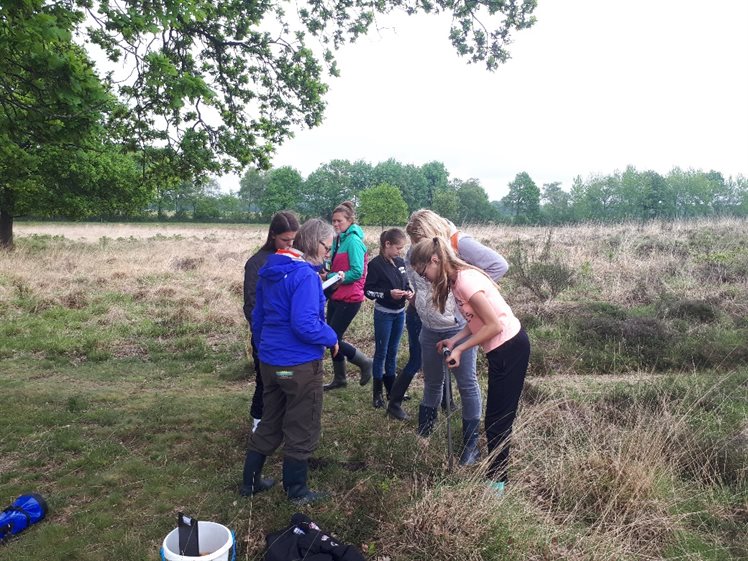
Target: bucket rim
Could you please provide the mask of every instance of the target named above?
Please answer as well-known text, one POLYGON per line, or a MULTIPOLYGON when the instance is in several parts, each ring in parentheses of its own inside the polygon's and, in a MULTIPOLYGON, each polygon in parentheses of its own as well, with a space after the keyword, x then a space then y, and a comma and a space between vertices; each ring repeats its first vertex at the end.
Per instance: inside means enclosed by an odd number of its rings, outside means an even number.
POLYGON ((229 528, 222 524, 215 522, 198 520, 198 528, 202 525, 214 527, 219 527, 225 531, 227 535, 227 542, 217 550, 206 555, 200 556, 183 556, 167 547, 167 540, 180 529, 175 528, 168 533, 164 539, 162 545, 162 551, 164 558, 173 561, 183 561, 204 560, 209 561, 223 555, 228 553, 234 545, 235 538, 233 533, 229 528), (166 552, 169 552, 169 557, 166 557, 166 552))

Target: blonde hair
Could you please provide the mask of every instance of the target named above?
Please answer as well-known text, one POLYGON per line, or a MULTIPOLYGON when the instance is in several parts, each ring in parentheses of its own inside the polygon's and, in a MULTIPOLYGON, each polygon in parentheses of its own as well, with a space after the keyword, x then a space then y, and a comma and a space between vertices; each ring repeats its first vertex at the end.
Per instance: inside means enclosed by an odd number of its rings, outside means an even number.
POLYGON ((453 225, 446 219, 429 209, 419 209, 411 214, 409 221, 406 227, 406 231, 412 240, 419 241, 436 237, 440 237, 445 239, 449 239, 453 232, 453 225))
POLYGON ((450 277, 461 271, 469 269, 476 270, 485 276, 498 291, 498 286, 484 271, 459 258, 452 249, 448 241, 437 236, 430 239, 422 240, 413 246, 410 255, 410 265, 417 273, 421 266, 427 266, 434 255, 438 258, 437 271, 437 279, 432 282, 432 294, 434 306, 443 314, 445 310, 446 304, 451 288, 450 277))
POLYGON ((333 211, 332 214, 341 213, 349 220, 353 223, 356 219, 355 206, 352 201, 344 201, 337 206, 333 211))

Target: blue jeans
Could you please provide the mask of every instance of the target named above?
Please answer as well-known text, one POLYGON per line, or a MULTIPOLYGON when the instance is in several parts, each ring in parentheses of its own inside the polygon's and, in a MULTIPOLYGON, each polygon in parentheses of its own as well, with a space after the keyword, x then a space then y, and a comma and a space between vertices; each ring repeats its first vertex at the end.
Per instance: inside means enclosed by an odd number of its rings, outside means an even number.
POLYGON ((375 350, 373 361, 373 378, 380 381, 385 376, 394 378, 397 364, 397 354, 401 337, 404 329, 405 317, 404 312, 394 313, 389 313, 374 309, 375 350))

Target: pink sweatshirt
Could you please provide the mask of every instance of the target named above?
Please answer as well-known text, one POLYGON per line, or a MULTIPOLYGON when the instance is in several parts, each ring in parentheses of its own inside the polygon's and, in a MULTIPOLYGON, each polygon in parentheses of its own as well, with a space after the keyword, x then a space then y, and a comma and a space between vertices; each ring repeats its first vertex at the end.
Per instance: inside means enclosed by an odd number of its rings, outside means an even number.
POLYGON ((484 274, 473 269, 467 269, 459 272, 452 289, 455 300, 463 316, 466 320, 472 334, 477 333, 484 324, 474 311, 468 300, 478 292, 483 292, 498 316, 502 331, 496 336, 481 345, 486 353, 494 350, 513 337, 520 331, 521 325, 509 306, 504 300, 495 284, 484 274))

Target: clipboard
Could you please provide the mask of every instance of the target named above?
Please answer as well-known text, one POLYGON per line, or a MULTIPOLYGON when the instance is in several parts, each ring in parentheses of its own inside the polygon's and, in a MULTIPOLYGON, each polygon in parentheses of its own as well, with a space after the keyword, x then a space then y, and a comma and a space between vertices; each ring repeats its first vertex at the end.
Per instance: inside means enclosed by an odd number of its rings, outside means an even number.
POLYGON ((334 273, 334 274, 330 276, 323 282, 322 283, 322 289, 325 290, 336 283, 340 280, 341 280, 341 276, 337 273, 334 273))

